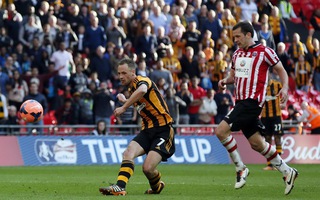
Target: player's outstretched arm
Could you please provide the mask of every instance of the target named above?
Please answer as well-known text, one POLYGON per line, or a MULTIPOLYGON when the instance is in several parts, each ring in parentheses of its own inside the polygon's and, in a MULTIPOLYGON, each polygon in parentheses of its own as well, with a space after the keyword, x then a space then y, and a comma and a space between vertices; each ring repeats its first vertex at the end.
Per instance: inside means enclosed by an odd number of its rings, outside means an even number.
POLYGON ((124 104, 124 102, 125 104, 127 100, 124 94, 120 93, 117 95, 117 99, 120 100, 118 101, 124 104))
POLYGON ((143 84, 139 86, 132 94, 128 100, 127 98, 127 100, 123 106, 126 109, 136 102, 140 100, 147 92, 148 88, 146 84, 143 84))
POLYGON ((114 114, 116 117, 121 115, 121 114, 125 112, 126 109, 139 100, 147 93, 147 85, 143 84, 142 84, 134 91, 130 97, 131 98, 126 99, 126 100, 123 106, 119 107, 114 110, 114 114))

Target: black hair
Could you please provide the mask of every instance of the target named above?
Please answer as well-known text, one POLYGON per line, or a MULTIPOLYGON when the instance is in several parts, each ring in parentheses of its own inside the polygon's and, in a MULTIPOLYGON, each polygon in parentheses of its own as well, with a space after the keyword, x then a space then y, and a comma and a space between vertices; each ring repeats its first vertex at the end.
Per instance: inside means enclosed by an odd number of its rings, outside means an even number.
POLYGON ((96 129, 99 135, 100 134, 106 135, 107 131, 107 125, 106 121, 105 121, 101 119, 102 120, 98 120, 96 124, 96 129), (102 131, 101 129, 102 132, 99 131, 99 125, 100 123, 104 123, 105 127, 102 131))
POLYGON ((255 36, 254 35, 254 29, 252 25, 249 21, 244 21, 237 23, 233 28, 232 30, 234 31, 235 30, 239 28, 240 28, 242 33, 245 35, 248 33, 251 33, 251 37, 255 36))

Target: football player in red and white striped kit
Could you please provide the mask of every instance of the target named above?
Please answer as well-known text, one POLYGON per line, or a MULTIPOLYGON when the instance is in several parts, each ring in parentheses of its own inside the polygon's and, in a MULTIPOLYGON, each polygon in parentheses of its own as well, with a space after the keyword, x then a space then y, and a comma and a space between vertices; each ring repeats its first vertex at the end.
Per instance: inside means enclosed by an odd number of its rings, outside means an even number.
POLYGON ((282 64, 274 50, 270 48, 254 42, 253 38, 254 30, 250 22, 245 21, 237 23, 233 28, 233 34, 235 43, 239 47, 234 53, 232 57, 232 67, 227 77, 219 81, 219 88, 223 90, 226 89, 226 84, 235 84, 235 94, 236 102, 234 107, 225 117, 216 129, 216 135, 227 150, 236 167, 236 174, 237 174, 235 186, 236 189, 242 188, 246 183, 246 179, 249 174, 249 170, 243 162, 237 149, 237 145, 236 141, 230 133, 234 131, 242 131, 253 149, 265 157, 277 170, 283 174, 283 178, 285 182, 285 195, 289 194, 294 186, 294 182, 298 174, 297 170, 288 166, 279 155, 274 147, 267 143, 260 134, 264 127, 260 121, 259 117, 266 98, 266 90, 268 83, 268 71, 271 66, 279 76, 283 87, 279 92, 281 104, 285 104, 288 98, 288 76, 282 64))

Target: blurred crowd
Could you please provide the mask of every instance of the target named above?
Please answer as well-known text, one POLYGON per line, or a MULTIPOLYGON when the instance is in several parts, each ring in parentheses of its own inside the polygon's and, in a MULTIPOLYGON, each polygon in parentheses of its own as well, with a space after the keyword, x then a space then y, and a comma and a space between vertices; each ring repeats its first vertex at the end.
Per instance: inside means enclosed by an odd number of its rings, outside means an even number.
POLYGON ((97 124, 102 121, 107 125, 112 123, 121 124, 139 124, 139 118, 134 108, 128 109, 125 114, 118 118, 112 117, 113 109, 121 104, 114 98, 119 92, 129 95, 125 87, 119 84, 117 72, 117 62, 127 56, 137 63, 137 74, 150 77, 157 85, 162 93, 177 124, 204 124, 219 123, 233 105, 233 88, 229 87, 227 91, 218 91, 217 82, 227 74, 231 63, 231 56, 236 47, 233 42, 232 27, 238 22, 244 20, 251 21, 255 29, 255 40, 276 50, 290 78, 290 91, 293 95, 296 90, 308 93, 311 89, 316 92, 320 91, 320 57, 319 41, 313 34, 320 30, 320 7, 312 10, 313 14, 307 17, 301 12, 296 14, 290 0, 138 0, 51 0, 47 1, 19 0, 3 0, 0 12, 0 85, 1 89, 0 108, 0 119, 3 124, 19 124, 16 114, 22 102, 28 99, 36 99, 43 105, 45 115, 49 115, 56 120, 57 124, 97 124), (307 41, 301 41, 298 31, 289 37, 285 21, 300 19, 309 33, 307 41))

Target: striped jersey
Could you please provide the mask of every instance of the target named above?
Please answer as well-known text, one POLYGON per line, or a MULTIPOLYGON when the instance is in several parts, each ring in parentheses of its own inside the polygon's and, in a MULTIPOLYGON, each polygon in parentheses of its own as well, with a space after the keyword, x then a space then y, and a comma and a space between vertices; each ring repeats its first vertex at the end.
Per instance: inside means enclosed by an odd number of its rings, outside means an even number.
POLYGON ((309 85, 309 80, 311 77, 312 71, 312 67, 309 62, 305 61, 306 62, 296 62, 295 65, 295 78, 296 84, 298 87, 299 88, 306 85, 309 85))
POLYGON ((272 117, 281 116, 280 100, 280 96, 275 96, 278 94, 282 87, 282 85, 280 81, 274 79, 270 79, 269 82, 267 89, 266 96, 266 100, 261 113, 261 117, 267 117, 271 118, 272 117))
POLYGON ((0 94, 0 118, 1 120, 5 118, 5 113, 4 108, 5 110, 4 105, 5 107, 5 103, 6 102, 2 101, 6 99, 2 97, 5 97, 1 95, 3 94, 0 94))
POLYGON ((174 83, 178 83, 179 81, 179 79, 178 74, 180 74, 176 72, 172 72, 173 71, 181 71, 181 67, 179 59, 178 59, 174 57, 166 57, 162 58, 162 59, 164 66, 164 68, 170 70, 172 74, 173 79, 174 83))
POLYGON ((132 87, 128 89, 131 94, 142 84, 146 84, 148 89, 146 94, 138 101, 133 105, 136 107, 137 111, 141 117, 142 121, 142 130, 144 129, 162 126, 169 124, 173 122, 173 118, 170 116, 168 107, 154 82, 153 82, 147 77, 137 76, 133 82, 132 87))
POLYGON ((235 92, 235 96, 236 100, 254 99, 258 101, 261 108, 264 103, 266 94, 266 90, 268 83, 268 68, 275 65, 280 61, 275 51, 268 47, 266 47, 260 44, 254 44, 248 48, 248 50, 241 49, 237 49, 234 53, 232 57, 232 68, 235 73, 235 85, 236 89, 235 92))

